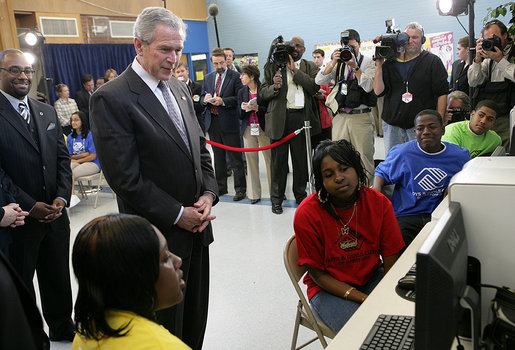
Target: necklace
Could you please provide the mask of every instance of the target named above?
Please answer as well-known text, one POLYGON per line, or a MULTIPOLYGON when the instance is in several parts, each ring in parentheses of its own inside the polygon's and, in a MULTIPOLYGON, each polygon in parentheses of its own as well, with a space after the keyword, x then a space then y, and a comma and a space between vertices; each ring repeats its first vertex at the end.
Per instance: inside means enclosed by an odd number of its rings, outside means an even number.
MULTIPOLYGON (((344 224, 340 217, 338 220, 342 225, 341 233, 339 234, 338 239, 339 240, 341 236, 349 234, 350 229, 349 224, 357 211, 357 202, 355 202, 353 206, 353 209, 352 214, 348 221, 344 224)), ((333 208, 334 211, 335 209, 335 207, 331 204, 333 208)))

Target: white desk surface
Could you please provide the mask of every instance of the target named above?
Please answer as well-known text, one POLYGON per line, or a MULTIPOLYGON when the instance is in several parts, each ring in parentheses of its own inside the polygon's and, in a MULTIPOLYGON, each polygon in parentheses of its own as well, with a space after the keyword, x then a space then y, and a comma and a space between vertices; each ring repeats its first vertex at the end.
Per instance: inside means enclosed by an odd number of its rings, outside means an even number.
MULTIPOLYGON (((410 245, 386 275, 376 287, 356 312, 331 342, 326 349, 329 350, 358 350, 365 339, 376 320, 380 314, 407 315, 413 316, 415 313, 415 303, 402 298, 396 293, 395 288, 399 279, 403 277, 415 262, 417 252, 447 207, 449 202, 446 196, 433 213, 431 222, 427 223, 410 245)), ((461 342, 466 350, 472 349, 472 345, 469 341, 462 339, 461 342)), ((452 349, 456 349, 456 339, 453 344, 452 349)))
POLYGON ((347 350, 359 349, 377 318, 378 314, 410 315, 414 315, 415 311, 415 303, 402 298, 395 292, 395 288, 399 279, 403 277, 415 262, 416 258, 416 254, 419 248, 436 223, 438 221, 434 220, 424 226, 424 227, 390 270, 346 324, 340 331, 328 346, 327 350, 347 350))

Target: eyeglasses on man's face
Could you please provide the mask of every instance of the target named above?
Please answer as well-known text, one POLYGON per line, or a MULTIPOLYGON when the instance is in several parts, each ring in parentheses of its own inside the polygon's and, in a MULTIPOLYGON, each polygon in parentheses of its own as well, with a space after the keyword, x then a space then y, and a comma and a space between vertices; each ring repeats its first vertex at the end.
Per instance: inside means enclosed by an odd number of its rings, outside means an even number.
POLYGON ((15 76, 17 76, 21 74, 23 72, 26 76, 30 76, 34 74, 35 72, 35 70, 31 68, 27 68, 23 69, 21 67, 15 66, 11 66, 13 67, 6 68, 0 67, 1 70, 4 70, 15 76))

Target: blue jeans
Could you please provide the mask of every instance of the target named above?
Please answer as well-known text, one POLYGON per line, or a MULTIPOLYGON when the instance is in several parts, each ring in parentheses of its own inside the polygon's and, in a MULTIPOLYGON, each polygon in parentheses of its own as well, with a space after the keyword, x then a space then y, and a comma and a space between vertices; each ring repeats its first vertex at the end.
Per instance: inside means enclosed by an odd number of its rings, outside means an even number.
MULTIPOLYGON (((359 307, 361 303, 341 298, 323 290, 322 290, 311 298, 310 302, 313 309, 321 320, 336 333, 340 330, 351 317, 359 307)), ((364 287, 355 288, 368 295, 380 281, 384 274, 384 269, 381 267, 373 274, 371 279, 364 287)))
POLYGON ((413 127, 409 129, 403 129, 403 128, 391 125, 383 121, 383 132, 384 138, 385 156, 387 155, 390 149, 396 145, 404 143, 415 139, 415 128, 413 127))

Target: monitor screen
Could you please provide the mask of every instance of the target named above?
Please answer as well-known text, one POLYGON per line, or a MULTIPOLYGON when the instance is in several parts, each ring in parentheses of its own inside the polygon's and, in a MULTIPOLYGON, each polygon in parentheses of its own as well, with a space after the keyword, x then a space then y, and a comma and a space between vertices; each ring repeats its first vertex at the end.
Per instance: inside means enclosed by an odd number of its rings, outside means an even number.
POLYGON ((464 308, 459 304, 467 289, 468 253, 466 237, 460 204, 456 202, 450 202, 449 207, 438 221, 426 240, 418 251, 416 261, 417 268, 416 276, 415 335, 415 346, 417 350, 449 349, 458 333, 458 328, 464 314, 464 308))

